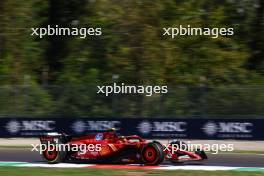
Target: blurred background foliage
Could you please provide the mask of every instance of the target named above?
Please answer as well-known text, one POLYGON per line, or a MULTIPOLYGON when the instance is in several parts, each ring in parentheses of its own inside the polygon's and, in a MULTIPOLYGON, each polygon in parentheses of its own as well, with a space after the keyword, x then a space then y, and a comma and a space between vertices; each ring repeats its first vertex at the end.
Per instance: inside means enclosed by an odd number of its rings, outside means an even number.
POLYGON ((264 34, 264 1, 259 0, 130 0, 28 0, 0 0, 0 116, 58 116, 103 117, 171 117, 196 116, 264 116, 264 34), (114 82, 139 85, 168 85, 169 93, 165 95, 155 95, 148 97, 141 95, 114 95, 107 97, 96 94, 98 85, 108 85, 114 82), (213 39, 207 36, 178 37, 174 40, 162 36, 164 27, 171 27, 181 25, 197 27, 234 27, 235 35, 231 37, 220 37, 213 39), (48 24, 63 27, 102 27, 103 35, 99 37, 88 37, 84 40, 77 37, 47 36, 41 39, 30 35, 32 27, 47 27, 48 24))

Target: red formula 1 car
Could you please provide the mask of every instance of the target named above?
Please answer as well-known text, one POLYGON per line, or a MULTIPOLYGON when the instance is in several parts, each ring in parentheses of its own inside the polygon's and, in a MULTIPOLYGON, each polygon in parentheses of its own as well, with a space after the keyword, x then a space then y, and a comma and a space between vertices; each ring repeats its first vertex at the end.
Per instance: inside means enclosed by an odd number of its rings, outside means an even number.
POLYGON ((164 161, 164 160, 168 160, 174 163, 177 162, 200 160, 207 159, 207 157, 204 151, 200 151, 191 152, 184 150, 179 149, 175 150, 173 147, 180 142, 178 141, 174 141, 167 145, 163 145, 156 141, 148 142, 140 137, 136 135, 128 136, 118 136, 114 130, 109 130, 104 132, 95 134, 86 135, 79 137, 72 137, 68 135, 62 134, 49 134, 45 136, 40 136, 42 154, 43 158, 49 163, 56 163, 63 162, 67 160, 85 160, 89 162, 104 163, 124 163, 128 164, 137 163, 147 165, 158 165, 164 161))

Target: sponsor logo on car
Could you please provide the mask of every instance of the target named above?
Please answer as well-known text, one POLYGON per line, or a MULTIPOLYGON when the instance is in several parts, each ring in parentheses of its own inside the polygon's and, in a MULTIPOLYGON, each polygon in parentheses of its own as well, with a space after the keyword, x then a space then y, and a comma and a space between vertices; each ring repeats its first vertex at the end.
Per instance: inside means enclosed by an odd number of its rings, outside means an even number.
POLYGON ((98 141, 103 139, 103 134, 102 133, 98 133, 97 135, 96 133, 95 139, 98 140, 98 141))

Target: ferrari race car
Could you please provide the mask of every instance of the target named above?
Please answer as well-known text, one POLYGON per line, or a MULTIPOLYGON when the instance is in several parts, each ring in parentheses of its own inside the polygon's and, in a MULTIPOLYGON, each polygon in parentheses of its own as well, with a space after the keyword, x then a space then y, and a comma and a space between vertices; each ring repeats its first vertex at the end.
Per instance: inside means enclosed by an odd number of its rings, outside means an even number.
POLYGON ((158 165, 165 160, 169 160, 173 163, 188 161, 197 161, 207 159, 205 152, 201 150, 199 150, 192 152, 178 148, 177 149, 173 148, 181 142, 179 141, 174 141, 166 145, 162 145, 160 142, 156 141, 149 142, 136 135, 128 136, 118 136, 114 130, 109 130, 104 132, 95 134, 91 134, 78 137, 68 136, 70 135, 56 133, 43 136, 40 137, 41 145, 41 156, 50 164, 64 162, 68 160, 72 161, 77 160, 99 163, 116 163, 135 164, 135 163, 147 165, 158 165))

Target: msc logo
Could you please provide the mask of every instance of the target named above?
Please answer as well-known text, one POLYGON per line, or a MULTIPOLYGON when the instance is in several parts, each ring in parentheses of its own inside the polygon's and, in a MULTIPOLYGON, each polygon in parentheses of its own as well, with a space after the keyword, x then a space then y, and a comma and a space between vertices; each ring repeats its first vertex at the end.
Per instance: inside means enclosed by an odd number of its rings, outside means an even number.
POLYGON ((251 133, 252 131, 251 127, 254 125, 252 123, 244 122, 243 123, 239 122, 207 122, 202 128, 207 135, 211 136, 216 134, 217 133, 251 133))
POLYGON ((119 127, 121 123, 120 121, 77 121, 73 123, 72 128, 76 133, 81 133, 87 130, 94 131, 103 131, 112 128, 114 128, 118 130, 120 129, 119 127))
POLYGON ((81 121, 77 121, 73 123, 72 127, 73 131, 75 131, 77 133, 81 133, 85 131, 86 127, 86 126, 85 122, 81 121))
POLYGON ((138 127, 139 132, 146 135, 150 133, 151 132, 182 132, 186 131, 185 125, 186 127, 187 123, 185 122, 160 122, 156 121, 152 122, 147 121, 143 121, 138 125, 137 129, 138 127))
POLYGON ((143 134, 147 134, 151 132, 152 128, 152 127, 151 123, 147 121, 145 121, 141 122, 138 126, 139 132, 141 132, 143 134))
POLYGON ((26 120, 19 122, 21 121, 14 120, 10 120, 6 125, 6 127, 7 131, 13 134, 18 133, 20 131, 50 131, 55 129, 54 125, 55 123, 55 121, 51 121, 47 120, 48 121, 36 120, 26 120))
POLYGON ((216 133, 217 133, 218 128, 216 123, 213 122, 209 122, 205 124, 203 128, 204 131, 207 135, 211 136, 215 134, 216 133))
POLYGON ((18 121, 14 120, 10 121, 6 124, 6 127, 7 131, 13 134, 19 132, 20 130, 20 123, 18 121))

